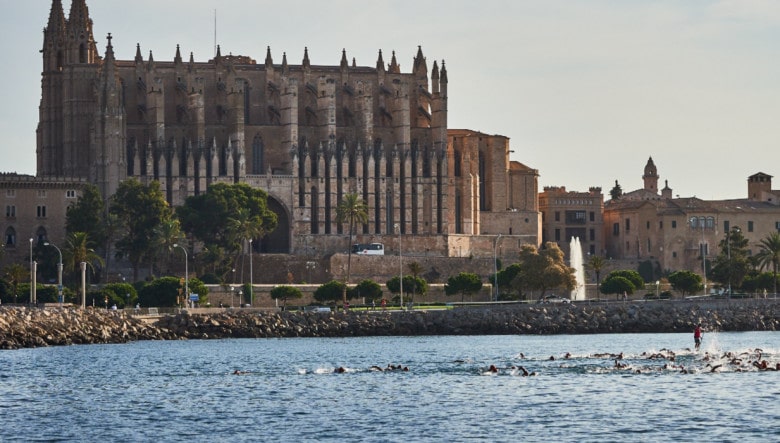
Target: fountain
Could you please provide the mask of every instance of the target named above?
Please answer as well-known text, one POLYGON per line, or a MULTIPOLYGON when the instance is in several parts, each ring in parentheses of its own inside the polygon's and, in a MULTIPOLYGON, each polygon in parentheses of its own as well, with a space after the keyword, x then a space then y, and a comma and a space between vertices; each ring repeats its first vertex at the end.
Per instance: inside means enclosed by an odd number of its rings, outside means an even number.
POLYGON ((572 237, 570 241, 570 266, 575 269, 575 277, 576 281, 575 285, 575 289, 571 291, 570 297, 572 301, 579 300, 586 300, 586 295, 583 256, 580 240, 578 237, 572 237))

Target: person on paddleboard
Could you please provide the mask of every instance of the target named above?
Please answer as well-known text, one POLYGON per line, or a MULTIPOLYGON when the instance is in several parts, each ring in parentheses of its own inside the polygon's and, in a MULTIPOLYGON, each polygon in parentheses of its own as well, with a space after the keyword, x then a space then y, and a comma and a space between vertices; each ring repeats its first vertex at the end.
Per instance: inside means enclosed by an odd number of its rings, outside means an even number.
POLYGON ((701 344, 702 336, 701 324, 698 324, 695 329, 694 332, 695 350, 698 351, 700 347, 701 344))

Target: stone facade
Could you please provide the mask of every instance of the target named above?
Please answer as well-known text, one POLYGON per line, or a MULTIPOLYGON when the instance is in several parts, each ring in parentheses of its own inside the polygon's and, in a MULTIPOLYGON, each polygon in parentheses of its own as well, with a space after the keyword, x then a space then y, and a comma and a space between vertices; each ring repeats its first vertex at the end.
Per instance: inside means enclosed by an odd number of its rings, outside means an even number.
POLYGON ((274 232, 252 244, 256 252, 307 254, 341 252, 348 241, 345 225, 335 223, 335 209, 345 194, 358 193, 369 206, 369 222, 358 229, 358 242, 389 242, 398 234, 414 236, 409 247, 445 256, 455 249, 448 235, 518 235, 538 244, 540 220, 536 199, 538 171, 509 160, 509 139, 465 130, 447 130, 448 79, 445 64, 434 61, 430 70, 420 47, 413 59, 411 72, 402 73, 394 51, 388 64, 380 50, 374 66, 359 66, 342 51, 339 65, 323 66, 313 65, 305 48, 300 65, 289 64, 286 53, 276 64, 269 47, 261 64, 246 55, 222 55, 219 46, 215 58, 204 62, 183 58, 178 45, 172 61, 156 61, 151 51, 145 58, 138 44, 134 60, 116 60, 110 33, 102 56, 99 52, 85 0, 73 0, 66 20, 61 0, 53 0, 44 36, 42 86, 37 154, 38 176, 43 179, 64 176, 95 183, 107 199, 124 179, 135 178, 144 183, 159 181, 169 203, 180 206, 188 196, 200 194, 213 182, 248 183, 269 193, 269 207, 278 214, 279 226, 274 232))
POLYGON ((539 204, 543 220, 542 242, 555 242, 568 257, 570 252, 570 240, 574 237, 579 238, 583 254, 588 255, 603 255, 604 248, 603 225, 604 200, 600 187, 591 187, 588 192, 567 191, 565 187, 545 187, 543 192, 539 194, 539 204))
POLYGON ((3 210, 0 225, 3 235, 2 245, 3 253, 0 257, 0 264, 15 262, 26 262, 30 256, 30 238, 36 245, 49 241, 61 247, 65 234, 64 222, 68 207, 77 200, 86 181, 69 179, 43 179, 26 175, 10 174, 0 174, 0 206, 3 210))
POLYGON ((604 235, 606 242, 606 257, 616 259, 650 260, 657 263, 661 270, 679 270, 686 269, 701 273, 703 268, 702 253, 705 260, 711 260, 720 253, 719 244, 731 228, 738 226, 749 243, 750 253, 758 253, 760 240, 772 232, 780 231, 780 191, 771 190, 771 176, 760 172, 748 178, 748 198, 739 199, 707 201, 694 197, 672 197, 672 192, 668 185, 658 194, 652 180, 648 181, 648 175, 657 175, 651 158, 645 169, 645 188, 630 192, 607 202, 604 209, 604 235))

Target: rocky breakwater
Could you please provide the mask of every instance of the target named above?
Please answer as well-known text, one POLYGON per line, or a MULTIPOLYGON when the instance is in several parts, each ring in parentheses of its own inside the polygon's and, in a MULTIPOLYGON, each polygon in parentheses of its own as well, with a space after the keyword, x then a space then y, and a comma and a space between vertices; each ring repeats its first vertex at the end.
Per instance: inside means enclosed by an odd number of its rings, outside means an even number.
POLYGON ((197 315, 184 314, 162 318, 155 325, 179 338, 199 339, 222 338, 379 336, 394 335, 480 335, 503 334, 578 334, 646 332, 690 332, 698 322, 708 331, 775 331, 780 329, 780 301, 739 301, 733 302, 704 304, 681 302, 670 303, 596 304, 528 305, 507 307, 461 308, 449 310, 396 312, 374 311, 361 311, 341 313, 256 312, 244 311, 197 315))
POLYGON ((160 339, 174 339, 178 338, 169 332, 118 311, 64 308, 44 309, 20 307, 2 307, 0 311, 0 349, 12 349, 79 344, 122 343, 130 341, 160 339))
POLYGON ((541 334, 571 334, 669 332, 691 332, 696 324, 701 323, 706 331, 776 331, 780 329, 780 300, 739 300, 701 303, 683 301, 597 304, 523 305, 480 307, 465 307, 448 310, 395 312, 385 311, 358 311, 343 313, 262 312, 250 310, 226 311, 207 314, 184 313, 160 317, 153 325, 118 311, 67 309, 0 308, 0 349, 6 349, 75 344, 112 343, 147 340, 289 337, 320 337, 442 335, 541 334))

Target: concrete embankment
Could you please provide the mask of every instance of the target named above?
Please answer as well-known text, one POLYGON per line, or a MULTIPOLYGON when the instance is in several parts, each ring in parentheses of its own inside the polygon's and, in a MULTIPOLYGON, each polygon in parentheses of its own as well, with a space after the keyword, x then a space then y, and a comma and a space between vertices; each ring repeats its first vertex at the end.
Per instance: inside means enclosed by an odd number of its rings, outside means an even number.
POLYGON ((75 344, 118 343, 140 340, 211 339, 224 338, 384 336, 393 335, 482 335, 505 334, 574 334, 656 332, 691 332, 695 324, 700 323, 708 331, 777 331, 780 327, 780 300, 740 300, 712 302, 672 302, 593 304, 529 305, 456 308, 451 310, 398 312, 380 311, 333 313, 264 312, 244 310, 204 314, 180 314, 164 316, 152 324, 122 312, 99 310, 10 308, 0 308, 0 349, 8 349, 75 344))

